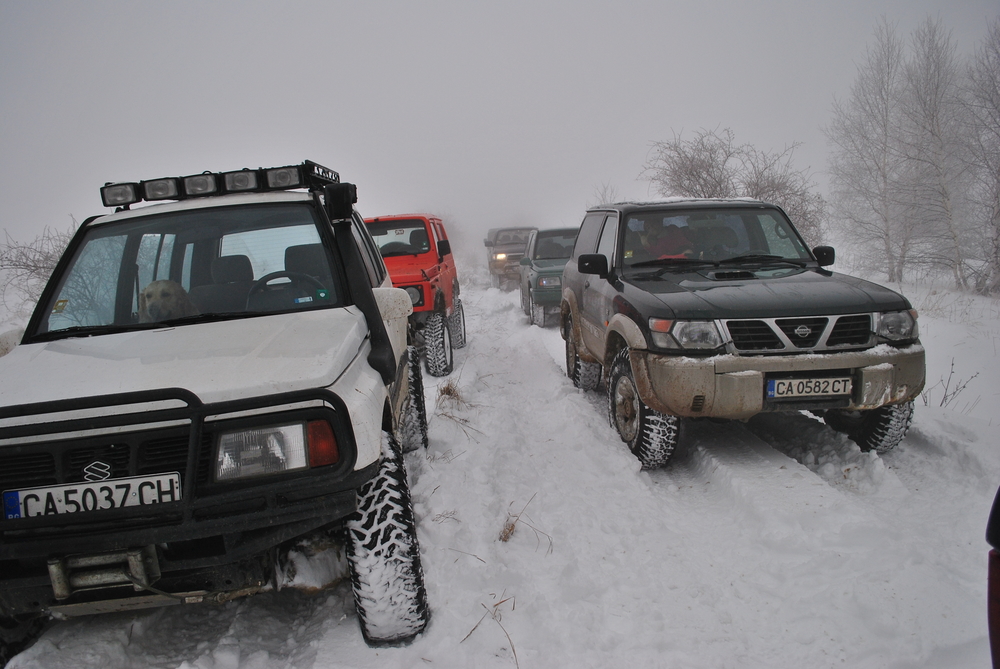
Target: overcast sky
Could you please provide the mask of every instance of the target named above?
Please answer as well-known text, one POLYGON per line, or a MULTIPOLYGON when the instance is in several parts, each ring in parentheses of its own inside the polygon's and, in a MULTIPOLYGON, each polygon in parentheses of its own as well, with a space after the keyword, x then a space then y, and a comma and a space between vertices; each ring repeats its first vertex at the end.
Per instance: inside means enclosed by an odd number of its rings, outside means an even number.
POLYGON ((738 140, 772 151, 800 141, 795 166, 812 168, 824 191, 828 146, 823 132, 835 97, 846 97, 877 20, 884 15, 906 36, 927 16, 940 17, 964 54, 974 49, 1000 11, 997 0, 874 0, 727 2, 362 2, 61 2, 0 0, 0 226, 21 242, 34 238, 46 225, 61 228, 103 211, 98 190, 103 183, 317 161, 358 185, 360 211, 367 216, 428 210, 449 217, 454 237, 471 239, 486 227, 527 223, 543 227, 576 225, 604 183, 626 199, 654 196, 640 174, 653 142, 705 128, 732 128, 738 140))

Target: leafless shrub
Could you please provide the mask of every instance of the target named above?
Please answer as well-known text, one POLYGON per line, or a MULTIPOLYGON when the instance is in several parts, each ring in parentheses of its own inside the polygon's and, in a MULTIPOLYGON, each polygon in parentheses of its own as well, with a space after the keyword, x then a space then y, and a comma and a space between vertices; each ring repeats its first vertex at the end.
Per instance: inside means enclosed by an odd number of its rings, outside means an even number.
MULTIPOLYGON (((961 378, 955 380, 955 384, 952 388, 952 383, 955 371, 954 357, 952 359, 949 374, 947 379, 942 378, 934 385, 926 388, 922 391, 921 396, 925 406, 930 405, 932 392, 936 388, 940 386, 942 391, 942 396, 938 406, 944 408, 949 408, 963 391, 964 391, 971 381, 979 376, 979 371, 963 381, 961 378)), ((980 402, 978 397, 966 412, 970 411, 980 402)))

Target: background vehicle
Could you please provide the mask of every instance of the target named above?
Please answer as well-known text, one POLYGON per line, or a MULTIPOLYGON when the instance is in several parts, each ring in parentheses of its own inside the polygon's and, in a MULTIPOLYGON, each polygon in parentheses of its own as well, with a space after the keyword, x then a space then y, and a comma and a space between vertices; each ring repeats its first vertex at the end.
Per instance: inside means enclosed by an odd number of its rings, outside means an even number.
POLYGON ((498 288, 504 286, 505 282, 513 281, 519 279, 519 263, 524 254, 529 235, 536 228, 530 227, 513 227, 489 229, 484 244, 487 249, 487 260, 490 273, 491 285, 498 288))
POLYGON ((924 350, 919 343, 915 311, 904 297, 882 286, 822 269, 834 262, 834 249, 820 246, 810 252, 782 210, 767 203, 742 200, 679 200, 670 202, 628 203, 592 209, 585 215, 571 260, 564 269, 560 328, 566 343, 567 372, 579 388, 594 389, 606 377, 610 422, 647 469, 668 461, 680 435, 680 417, 745 419, 762 412, 811 410, 857 442, 863 450, 889 451, 903 438, 912 418, 913 401, 925 384, 924 350))
POLYGON ((118 211, 83 222, 56 268, 17 347, 0 360, 0 442, 4 512, 0 527, 0 616, 5 655, 25 641, 43 615, 73 616, 181 603, 221 602, 269 587, 289 545, 317 534, 345 540, 362 631, 369 644, 403 643, 422 631, 429 616, 402 450, 426 444, 426 419, 419 370, 407 345, 408 295, 392 286, 375 245, 353 206, 356 191, 333 171, 307 161, 302 165, 107 185, 101 190, 104 203, 118 211), (178 200, 129 209, 140 201, 178 200))
POLYGON ((442 220, 433 216, 417 214, 413 215, 386 216, 365 219, 387 267, 394 286, 405 290, 410 297, 413 309, 410 319, 413 334, 424 353, 428 374, 438 377, 451 373, 453 366, 453 348, 463 348, 466 343, 465 319, 455 261, 442 220))
POLYGON ((544 327, 547 314, 558 313, 561 297, 561 278, 563 269, 571 254, 579 228, 561 228, 557 229, 531 231, 525 254, 520 261, 520 289, 522 309, 529 318, 530 323, 544 327))

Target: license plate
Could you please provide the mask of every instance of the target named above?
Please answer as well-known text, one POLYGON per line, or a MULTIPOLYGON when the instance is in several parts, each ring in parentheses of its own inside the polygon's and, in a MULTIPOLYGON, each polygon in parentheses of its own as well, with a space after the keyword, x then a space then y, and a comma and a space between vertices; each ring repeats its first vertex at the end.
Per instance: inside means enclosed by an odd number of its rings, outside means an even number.
POLYGON ((181 501, 180 476, 176 473, 109 479, 98 482, 83 482, 65 485, 37 487, 3 492, 5 519, 14 519, 95 511, 181 501))
POLYGON ((824 378, 770 379, 767 382, 766 397, 772 399, 818 396, 839 396, 850 395, 852 390, 852 381, 851 377, 837 378, 824 377, 824 378))

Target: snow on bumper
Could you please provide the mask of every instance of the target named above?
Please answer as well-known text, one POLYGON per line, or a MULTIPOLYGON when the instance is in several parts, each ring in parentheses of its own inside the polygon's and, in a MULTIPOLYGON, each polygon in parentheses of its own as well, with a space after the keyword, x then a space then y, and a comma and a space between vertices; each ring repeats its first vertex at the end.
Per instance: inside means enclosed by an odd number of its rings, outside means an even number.
POLYGON ((865 410, 913 399, 923 388, 925 380, 925 354, 922 346, 915 345, 900 349, 883 345, 865 351, 779 356, 748 356, 726 355, 704 358, 662 355, 645 350, 632 349, 630 355, 639 393, 646 404, 655 410, 677 416, 746 419, 760 412, 795 408, 794 404, 769 403, 765 397, 765 384, 769 374, 800 374, 805 377, 842 370, 853 379, 853 390, 844 409, 865 410))

